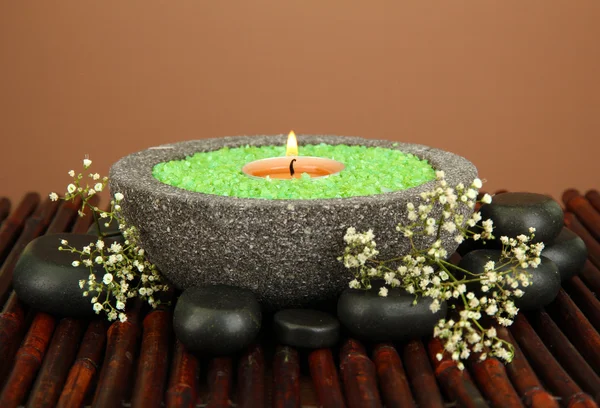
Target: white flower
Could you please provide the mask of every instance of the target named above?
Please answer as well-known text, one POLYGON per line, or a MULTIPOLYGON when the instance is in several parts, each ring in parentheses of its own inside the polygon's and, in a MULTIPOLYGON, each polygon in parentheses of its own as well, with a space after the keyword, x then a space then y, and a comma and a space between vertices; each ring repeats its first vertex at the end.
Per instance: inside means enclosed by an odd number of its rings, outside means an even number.
POLYGON ((116 306, 117 309, 122 310, 125 308, 125 303, 124 303, 121 301, 117 301, 116 306))
POLYGON ((97 173, 96 173, 92 175, 93 180, 97 180, 100 179, 100 175, 97 173))
POLYGON ((76 260, 77 261, 73 261, 72 264, 73 267, 78 267, 80 264, 80 262, 76 260))
POLYGON ((49 194, 49 197, 51 201, 57 201, 59 197, 55 192, 53 192, 49 194))
POLYGON ((387 297, 388 293, 388 289, 385 287, 381 287, 379 291, 379 296, 386 297, 387 297))
POLYGON ((75 174, 74 170, 70 170, 68 173, 68 174, 70 177, 74 177, 75 175, 75 174))
POLYGON ((103 308, 103 306, 99 303, 94 303, 93 308, 96 313, 99 313, 103 308))
POLYGON ((101 192, 103 189, 103 184, 101 183, 97 183, 94 187, 94 188, 97 192, 101 192))
POLYGON ((92 161, 86 158, 86 159, 83 160, 83 164, 86 169, 92 164, 92 161))
POLYGON ((107 285, 110 284, 113 280, 113 275, 110 273, 106 273, 103 278, 103 282, 107 285))
POLYGON ((100 250, 104 249, 105 245, 103 240, 98 240, 96 244, 97 248, 100 250))
POLYGON ((117 253, 121 251, 122 250, 122 246, 117 242, 113 242, 110 247, 110 251, 117 253))
POLYGON ((121 323, 123 323, 127 321, 127 318, 126 314, 122 313, 119 314, 119 319, 121 323))
POLYGON ((482 197, 481 201, 486 204, 490 204, 492 201, 492 197, 488 194, 487 193, 482 197))
POLYGON ((71 183, 71 184, 68 185, 67 188, 68 193, 71 194, 75 192, 77 188, 76 187, 75 185, 71 183))
POLYGON ((472 186, 478 189, 480 189, 482 186, 482 181, 478 178, 477 178, 473 180, 472 186))
POLYGON ((122 193, 116 192, 118 193, 115 193, 114 197, 116 201, 120 201, 123 200, 124 196, 122 193))

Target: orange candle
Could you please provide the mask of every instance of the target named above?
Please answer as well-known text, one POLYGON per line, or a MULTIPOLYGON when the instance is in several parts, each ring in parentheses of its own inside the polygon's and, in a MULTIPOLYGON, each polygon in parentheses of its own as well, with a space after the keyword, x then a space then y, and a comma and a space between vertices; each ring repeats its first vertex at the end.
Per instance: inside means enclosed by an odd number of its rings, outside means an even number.
POLYGON ((298 152, 297 141, 293 130, 288 136, 287 148, 285 157, 277 157, 258 160, 248 163, 241 170, 250 177, 258 178, 285 179, 300 178, 305 172, 312 178, 319 178, 338 173, 344 169, 343 163, 331 159, 307 156, 298 156, 298 152))

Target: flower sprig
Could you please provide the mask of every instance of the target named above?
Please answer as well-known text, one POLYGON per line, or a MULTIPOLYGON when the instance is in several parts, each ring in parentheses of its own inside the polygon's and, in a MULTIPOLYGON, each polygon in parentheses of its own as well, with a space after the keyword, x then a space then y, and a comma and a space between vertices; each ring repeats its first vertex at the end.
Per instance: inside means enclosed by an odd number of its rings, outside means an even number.
MULTIPOLYGON (((64 198, 53 192, 49 195, 51 200, 75 200, 79 197, 82 203, 78 212, 79 216, 84 216, 86 210, 92 211, 99 235, 97 240, 82 248, 71 246, 67 240, 61 240, 59 250, 79 254, 80 260, 73 261, 72 266, 77 267, 83 266, 89 268, 90 273, 87 280, 80 280, 79 285, 82 290, 82 295, 91 298, 91 306, 97 314, 104 312, 110 322, 118 318, 123 323, 127 318, 125 313, 127 300, 136 297, 146 300, 153 309, 162 303, 157 297, 160 292, 170 290, 156 266, 146 258, 144 249, 139 246, 139 240, 136 228, 127 224, 121 213, 121 203, 124 199, 124 194, 116 192, 110 202, 110 209, 104 212, 90 203, 90 199, 97 193, 104 190, 108 182, 108 177, 101 177, 96 173, 91 173, 87 176, 92 180, 93 187, 88 184, 83 188, 82 181, 84 177, 82 173, 77 174, 72 170, 67 173, 74 179, 68 186, 64 198), (123 240, 105 237, 100 224, 101 219, 107 228, 113 220, 117 221, 123 240)), ((86 171, 91 165, 92 161, 85 157, 82 164, 86 171)))
MULTIPOLYGON (((530 244, 536 229, 530 228, 530 236, 521 235, 515 238, 501 237, 503 249, 499 260, 486 262, 483 272, 474 272, 459 267, 446 260, 450 255, 444 247, 442 239, 451 239, 460 244, 466 239, 479 240, 494 239, 492 220, 482 220, 481 212, 473 212, 469 218, 464 216, 464 206, 473 210, 478 202, 488 204, 493 200, 487 193, 478 201, 478 190, 483 184, 478 178, 468 187, 460 184, 453 188, 448 186, 442 171, 436 173, 437 185, 435 189, 421 194, 421 204, 407 203, 407 223, 398 225, 396 230, 409 240, 411 249, 408 255, 384 261, 375 259, 379 253, 372 230, 360 233, 354 228, 349 228, 344 237, 346 245, 343 256, 337 258, 348 268, 354 271, 355 278, 348 284, 353 289, 370 289, 372 279, 383 280, 384 284, 379 290, 379 296, 388 296, 388 287, 398 287, 415 296, 414 304, 421 297, 431 298, 430 310, 435 313, 440 309, 443 301, 450 303, 452 317, 441 319, 435 328, 433 335, 444 340, 444 351, 464 369, 464 361, 476 352, 482 360, 492 355, 508 362, 514 357, 514 346, 498 337, 496 329, 485 324, 484 320, 491 320, 503 326, 510 326, 518 312, 514 300, 524 295, 523 289, 531 284, 531 275, 526 268, 536 268, 540 263, 540 254, 544 247, 543 243, 530 244), (417 245, 416 237, 433 237, 433 244, 422 248, 417 245), (434 208, 439 215, 434 215, 434 208)), ((444 358, 440 353, 438 359, 444 358)))

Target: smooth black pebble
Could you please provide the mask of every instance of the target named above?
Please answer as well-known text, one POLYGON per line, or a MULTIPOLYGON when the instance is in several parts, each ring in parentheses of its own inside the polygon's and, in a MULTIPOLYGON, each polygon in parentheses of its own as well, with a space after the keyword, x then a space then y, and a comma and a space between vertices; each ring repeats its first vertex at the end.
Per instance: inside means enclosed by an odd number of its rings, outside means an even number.
POLYGON ((193 287, 185 290, 177 301, 173 317, 173 324, 175 333, 180 341, 191 351, 219 355, 231 354, 244 348, 254 341, 261 327, 261 308, 254 294, 249 290, 231 286, 220 285, 193 287))
MULTIPOLYGON (((519 267, 515 268, 515 275, 525 271, 531 275, 532 283, 526 287, 518 286, 524 293, 522 297, 513 299, 516 306, 523 310, 534 310, 544 306, 552 302, 559 292, 561 283, 560 276, 557 266, 549 259, 542 255, 540 265, 536 268, 527 268, 526 270, 519 267)), ((485 264, 490 260, 497 263, 500 260, 502 251, 498 250, 481 249, 470 252, 460 260, 459 267, 478 274, 485 272, 485 264)), ((481 286, 478 282, 475 288, 475 284, 469 285, 469 290, 471 290, 480 297, 484 294, 480 290, 481 286)), ((498 270, 503 271, 510 269, 508 266, 498 270)))
MULTIPOLYGON (((125 240, 120 230, 118 220, 114 219, 108 223, 110 225, 106 226, 106 219, 102 219, 100 218, 98 223, 100 227, 100 230, 104 237, 109 237, 114 239, 119 243, 123 244, 125 240)), ((97 236, 99 235, 98 230, 98 226, 94 221, 89 228, 87 232, 89 234, 97 236)))
MULTIPOLYGON (((92 294, 84 298, 83 293, 87 286, 81 289, 78 282, 83 279, 87 282, 90 272, 89 268, 82 265, 74 267, 71 262, 80 260, 80 256, 69 251, 59 251, 60 242, 64 239, 68 241, 70 245, 79 249, 97 241, 97 236, 81 234, 60 233, 44 235, 35 239, 28 244, 21 255, 15 267, 13 274, 13 288, 18 296, 23 302, 36 309, 48 313, 62 316, 75 317, 86 317, 95 315, 91 302, 92 294)), ((95 266, 95 273, 98 279, 102 279, 105 270, 99 266, 95 266)))
POLYGON ((583 240, 576 234, 564 226, 563 229, 557 238, 550 245, 546 245, 541 254, 555 263, 558 268, 561 277, 561 281, 567 280, 574 276, 579 274, 583 268, 588 254, 587 248, 583 240))
POLYGON ((384 341, 403 341, 420 337, 432 333, 434 327, 438 321, 446 316, 447 307, 446 303, 442 302, 438 311, 434 313, 429 309, 433 299, 420 297, 415 306, 413 303, 416 297, 399 288, 390 288, 386 297, 379 296, 378 292, 383 283, 374 280, 371 290, 347 289, 342 293, 338 301, 338 317, 343 326, 355 336, 361 339, 379 342, 384 341))
POLYGON ((336 318, 327 313, 321 311, 308 309, 285 309, 277 312, 274 316, 273 322, 274 326, 274 330, 278 340, 282 344, 297 347, 310 348, 314 349, 319 348, 326 348, 334 346, 339 340, 340 323, 336 318))
POLYGON ((541 194, 520 192, 498 194, 493 197, 492 203, 481 206, 480 210, 483 220, 492 219, 494 226, 493 233, 497 241, 502 235, 513 239, 522 234, 529 236, 529 228, 533 226, 536 230, 534 239, 530 242, 536 243, 541 242, 548 243, 553 241, 560 233, 564 225, 562 208, 556 201, 549 197, 541 194))

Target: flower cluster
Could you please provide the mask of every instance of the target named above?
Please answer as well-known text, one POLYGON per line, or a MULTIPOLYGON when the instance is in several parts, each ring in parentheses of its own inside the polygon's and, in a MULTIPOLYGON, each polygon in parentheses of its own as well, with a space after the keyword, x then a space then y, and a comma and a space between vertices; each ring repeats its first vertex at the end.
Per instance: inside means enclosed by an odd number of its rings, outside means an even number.
MULTIPOLYGON (((536 268, 539 264, 543 243, 531 244, 535 230, 531 227, 529 236, 521 235, 515 238, 500 237, 503 247, 501 258, 495 262, 490 260, 479 273, 460 268, 447 260, 450 255, 442 245, 442 238, 450 238, 461 244, 465 239, 480 240, 493 239, 493 220, 483 220, 480 212, 475 212, 469 217, 464 216, 464 206, 474 210, 477 203, 478 190, 483 185, 478 178, 468 187, 460 184, 454 188, 448 186, 443 172, 437 172, 437 187, 432 191, 423 193, 419 205, 407 204, 407 223, 398 225, 396 230, 409 240, 412 248, 409 254, 392 260, 381 261, 376 259, 377 252, 373 231, 359 233, 353 228, 349 228, 344 238, 346 244, 345 253, 338 259, 355 272, 355 278, 349 284, 351 288, 370 289, 372 279, 384 280, 384 284, 379 291, 379 296, 388 296, 388 287, 398 287, 415 296, 414 304, 421 297, 431 298, 430 310, 435 313, 440 310, 443 301, 450 304, 452 318, 440 319, 432 334, 444 340, 444 350, 464 369, 463 361, 476 352, 482 360, 491 355, 510 362, 514 353, 513 346, 498 337, 494 326, 487 328, 483 321, 491 319, 502 326, 509 326, 518 312, 513 300, 524 295, 523 289, 531 284, 531 275, 527 271, 527 267, 536 268), (418 236, 429 238, 432 244, 423 248, 418 246, 415 241, 418 236)), ((486 194, 478 202, 491 203, 492 197, 486 194)))
MULTIPOLYGON (((158 293, 169 289, 157 267, 146 259, 144 249, 138 245, 139 240, 136 228, 127 224, 121 214, 121 203, 124 199, 124 195, 116 192, 110 203, 110 210, 102 211, 89 202, 92 196, 104 190, 108 182, 108 177, 101 177, 96 173, 90 173, 89 177, 95 184, 82 187, 83 174, 77 174, 72 170, 68 173, 74 180, 68 185, 64 200, 74 200, 81 197, 82 205, 78 213, 83 217, 87 211, 92 211, 99 235, 98 240, 80 249, 70 245, 68 240, 61 240, 59 250, 79 254, 80 260, 73 261, 72 266, 89 268, 90 273, 87 280, 78 281, 84 297, 91 297, 92 308, 97 314, 104 312, 110 321, 118 319, 123 323, 127 318, 125 312, 127 300, 136 296, 146 301, 154 308, 162 302, 157 297, 158 293), (122 240, 103 236, 100 222, 104 222, 104 226, 108 227, 113 220, 117 221, 122 235, 122 240)), ((84 169, 88 169, 92 163, 88 158, 83 160, 84 169)), ((54 201, 60 198, 57 193, 50 193, 50 199, 54 201)))

